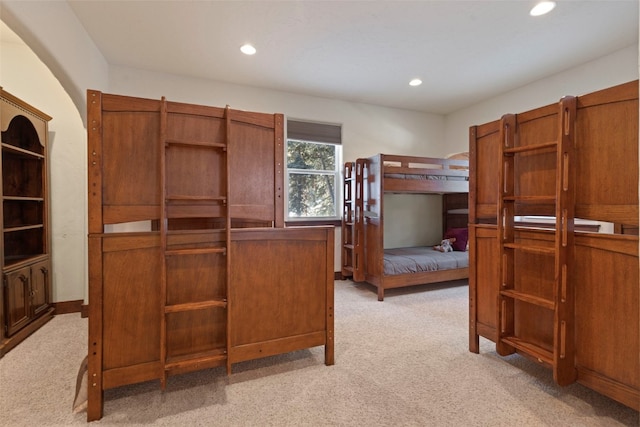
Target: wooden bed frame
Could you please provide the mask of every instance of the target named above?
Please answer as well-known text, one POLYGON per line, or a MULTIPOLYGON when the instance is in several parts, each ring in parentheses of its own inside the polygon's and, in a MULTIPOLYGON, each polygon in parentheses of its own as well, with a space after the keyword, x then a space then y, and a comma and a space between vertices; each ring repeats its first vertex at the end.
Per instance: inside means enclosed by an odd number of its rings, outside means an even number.
POLYGON ((551 369, 555 381, 562 386, 577 381, 630 407, 640 411, 640 370, 638 222, 638 80, 578 97, 565 97, 560 102, 470 128, 470 263, 469 293, 470 303, 470 351, 479 353, 479 336, 495 341, 497 352, 502 355, 518 353, 551 369), (574 218, 616 223, 614 234, 579 232, 574 229, 574 218), (550 229, 523 227, 513 222, 514 215, 544 215, 556 217, 556 224, 550 229), (623 230, 634 234, 616 234, 623 230))
POLYGON ((443 233, 449 228, 466 228, 468 220, 468 161, 449 159, 379 154, 372 157, 360 159, 345 164, 344 177, 345 202, 342 225, 342 275, 356 282, 367 282, 377 288, 378 300, 383 302, 385 289, 387 289, 468 278, 468 268, 421 272, 393 275, 384 274, 384 193, 443 194, 443 233), (429 176, 435 179, 424 179, 429 176))
POLYGON ((334 227, 284 227, 283 202, 283 116, 106 94, 89 90, 88 95, 89 331, 88 378, 88 421, 102 418, 104 389, 157 379, 164 390, 169 376, 224 365, 229 375, 234 363, 317 346, 325 346, 325 365, 334 364, 333 327, 334 227), (132 224, 142 221, 146 231, 127 231, 132 224))

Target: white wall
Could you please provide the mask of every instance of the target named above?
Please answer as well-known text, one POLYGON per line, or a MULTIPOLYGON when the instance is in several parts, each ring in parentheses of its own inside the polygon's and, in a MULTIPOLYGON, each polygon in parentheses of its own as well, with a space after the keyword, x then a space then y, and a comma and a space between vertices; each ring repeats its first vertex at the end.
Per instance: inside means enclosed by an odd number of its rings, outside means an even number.
POLYGON ((470 126, 483 124, 500 118, 505 113, 521 113, 542 106, 558 102, 562 96, 568 95, 577 96, 589 93, 623 83, 638 79, 638 59, 639 49, 637 44, 577 67, 573 68, 506 93, 448 115, 445 119, 445 132, 447 144, 452 151, 468 150, 468 131, 470 126))

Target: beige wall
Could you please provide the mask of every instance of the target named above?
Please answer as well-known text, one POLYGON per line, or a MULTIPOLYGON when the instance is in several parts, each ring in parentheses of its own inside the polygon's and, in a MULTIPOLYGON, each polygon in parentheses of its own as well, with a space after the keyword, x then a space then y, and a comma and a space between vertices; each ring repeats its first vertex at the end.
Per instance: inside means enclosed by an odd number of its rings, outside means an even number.
POLYGON ((0 85, 7 91, 54 118, 49 123, 49 136, 50 172, 53 301, 67 301, 84 299, 86 276, 86 133, 78 110, 60 83, 51 72, 25 44, 1 41, 0 46, 0 85))

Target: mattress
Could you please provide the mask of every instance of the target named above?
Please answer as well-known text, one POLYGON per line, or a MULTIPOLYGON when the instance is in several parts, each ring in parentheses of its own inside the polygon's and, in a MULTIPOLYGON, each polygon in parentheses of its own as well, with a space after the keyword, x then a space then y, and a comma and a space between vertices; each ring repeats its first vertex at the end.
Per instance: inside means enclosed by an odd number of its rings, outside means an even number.
POLYGON ((384 275, 395 275, 412 273, 464 268, 469 266, 469 261, 468 252, 456 251, 444 253, 429 247, 416 247, 385 249, 384 254, 384 275))

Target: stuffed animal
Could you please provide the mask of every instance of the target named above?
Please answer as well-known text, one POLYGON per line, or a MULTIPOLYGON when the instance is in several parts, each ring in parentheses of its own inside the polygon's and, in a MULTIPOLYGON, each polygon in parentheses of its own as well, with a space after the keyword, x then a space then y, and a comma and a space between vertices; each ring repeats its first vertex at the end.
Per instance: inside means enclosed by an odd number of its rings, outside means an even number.
POLYGON ((439 251, 442 252, 452 252, 453 250, 452 244, 457 239, 453 238, 448 238, 450 239, 446 239, 442 240, 440 245, 437 245, 433 247, 434 249, 439 251))

